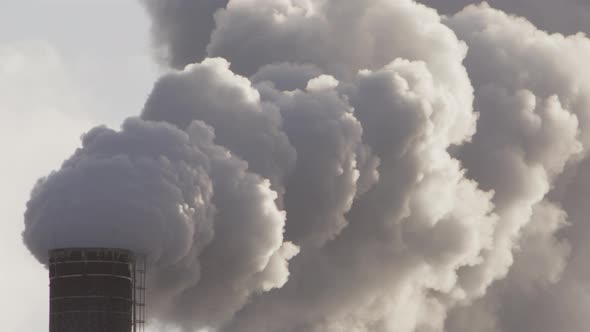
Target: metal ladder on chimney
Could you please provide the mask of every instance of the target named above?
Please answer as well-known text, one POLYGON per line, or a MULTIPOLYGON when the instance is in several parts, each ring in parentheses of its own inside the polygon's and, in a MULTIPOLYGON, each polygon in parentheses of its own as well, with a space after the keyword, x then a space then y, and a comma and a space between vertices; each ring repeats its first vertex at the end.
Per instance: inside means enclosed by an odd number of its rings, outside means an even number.
POLYGON ((136 254, 133 269, 133 315, 132 322, 133 332, 144 332, 145 324, 145 308, 146 274, 146 256, 141 254, 136 254))

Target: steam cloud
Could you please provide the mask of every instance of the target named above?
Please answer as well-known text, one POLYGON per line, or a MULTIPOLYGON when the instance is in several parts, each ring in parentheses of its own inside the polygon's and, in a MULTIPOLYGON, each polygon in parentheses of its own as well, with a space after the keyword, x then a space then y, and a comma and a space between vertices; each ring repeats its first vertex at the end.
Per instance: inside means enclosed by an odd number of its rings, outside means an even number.
POLYGON ((571 0, 558 7, 554 1, 493 1, 460 9, 470 1, 425 1, 448 15, 409 0, 228 0, 146 0, 158 53, 173 68, 154 85, 140 117, 128 119, 119 131, 98 127, 83 136, 81 148, 56 171, 37 183, 26 208, 24 242, 42 263, 51 248, 73 246, 114 246, 148 253, 150 260, 150 315, 191 332, 205 327, 227 332, 372 331, 421 332, 579 332, 589 327, 590 269, 585 253, 590 249, 589 199, 590 159, 590 40, 583 33, 569 36, 544 32, 527 20, 490 7, 490 5, 527 17, 552 32, 590 31, 590 6, 571 0))

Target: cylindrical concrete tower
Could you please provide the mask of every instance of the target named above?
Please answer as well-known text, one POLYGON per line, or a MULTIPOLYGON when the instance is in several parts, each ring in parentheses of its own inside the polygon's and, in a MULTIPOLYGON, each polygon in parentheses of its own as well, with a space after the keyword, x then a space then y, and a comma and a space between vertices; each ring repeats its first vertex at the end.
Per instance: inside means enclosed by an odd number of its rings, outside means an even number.
POLYGON ((68 248, 53 250, 49 254, 50 298, 50 332, 130 332, 134 323, 135 257, 133 253, 127 250, 103 248, 68 248))

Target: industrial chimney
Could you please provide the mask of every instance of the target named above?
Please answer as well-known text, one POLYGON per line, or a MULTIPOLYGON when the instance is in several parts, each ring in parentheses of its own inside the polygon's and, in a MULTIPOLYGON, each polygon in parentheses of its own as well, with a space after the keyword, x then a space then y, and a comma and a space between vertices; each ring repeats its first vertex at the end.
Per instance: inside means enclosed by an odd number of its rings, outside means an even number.
POLYGON ((135 254, 129 250, 109 248, 63 248, 49 251, 50 303, 50 332, 138 332, 143 330, 144 323, 145 293, 145 259, 140 255, 135 254))

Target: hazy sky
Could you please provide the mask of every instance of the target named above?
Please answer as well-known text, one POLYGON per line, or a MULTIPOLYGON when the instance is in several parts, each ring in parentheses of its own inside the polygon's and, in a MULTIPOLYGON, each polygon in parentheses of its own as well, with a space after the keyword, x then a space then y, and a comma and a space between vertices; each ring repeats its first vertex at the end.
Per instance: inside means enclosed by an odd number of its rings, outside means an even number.
POLYGON ((0 303, 3 331, 48 331, 48 285, 47 272, 30 254, 23 244, 20 233, 23 229, 22 216, 30 191, 37 178, 58 167, 63 159, 68 156, 79 143, 79 136, 93 126, 102 123, 117 127, 123 118, 138 113, 155 79, 157 68, 151 59, 149 43, 149 23, 142 7, 135 0, 26 0, 20 1, 0 0, 0 113, 2 117, 0 124, 2 160, 0 167, 1 180, 0 193, 0 247, 5 256, 0 275, 0 303))

